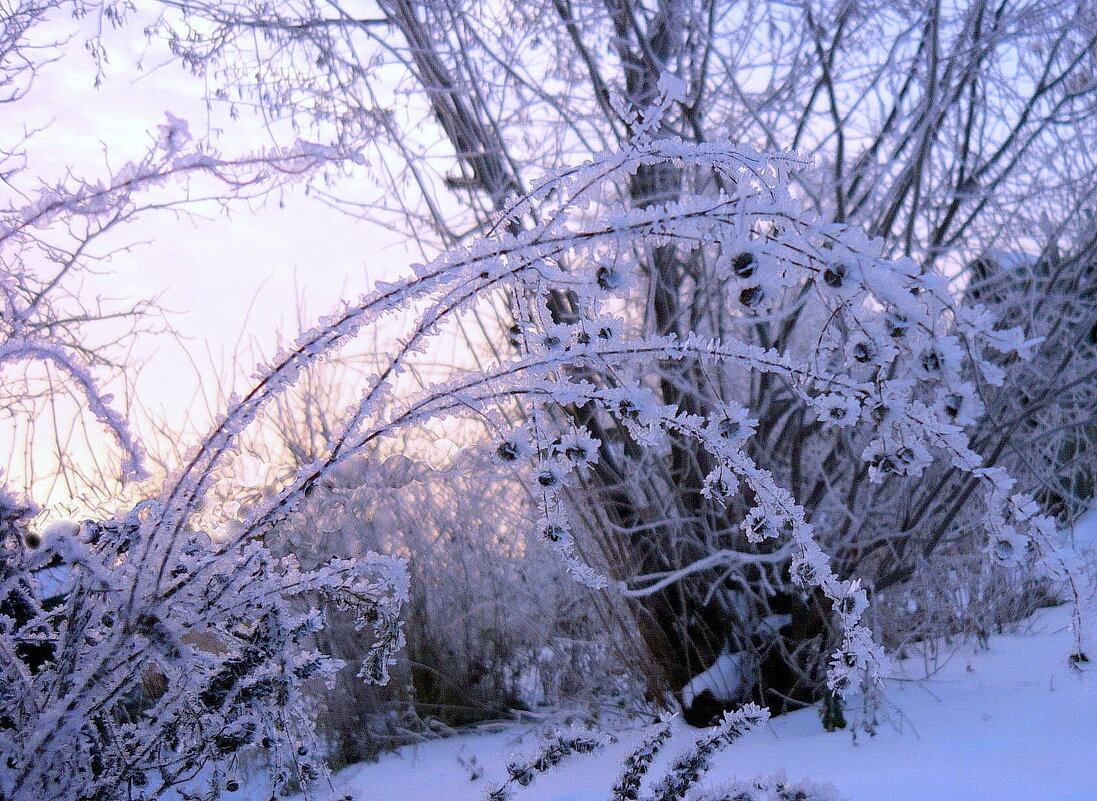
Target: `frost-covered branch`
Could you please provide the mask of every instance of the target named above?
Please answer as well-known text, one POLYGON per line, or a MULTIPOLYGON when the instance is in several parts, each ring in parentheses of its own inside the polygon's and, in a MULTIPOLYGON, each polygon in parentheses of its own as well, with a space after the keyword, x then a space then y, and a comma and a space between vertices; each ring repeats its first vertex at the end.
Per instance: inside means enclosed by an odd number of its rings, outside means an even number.
POLYGON ((538 776, 555 768, 568 756, 588 754, 603 748, 610 739, 602 733, 583 730, 573 730, 564 732, 554 732, 544 738, 537 751, 529 757, 512 759, 507 766, 508 778, 497 786, 489 789, 486 794, 487 801, 507 801, 513 797, 516 788, 529 786, 538 776))

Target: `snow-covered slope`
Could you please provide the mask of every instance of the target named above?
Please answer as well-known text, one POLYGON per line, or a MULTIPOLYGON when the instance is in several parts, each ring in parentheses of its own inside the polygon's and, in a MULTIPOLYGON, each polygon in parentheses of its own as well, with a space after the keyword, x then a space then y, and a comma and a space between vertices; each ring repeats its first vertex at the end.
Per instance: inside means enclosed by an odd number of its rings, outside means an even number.
MULTIPOLYGON (((992 637, 988 651, 966 645, 940 648, 940 664, 927 680, 914 680, 926 673, 927 662, 914 657, 898 664, 884 688, 885 701, 876 734, 824 733, 815 710, 806 710, 776 719, 719 755, 706 784, 785 771, 791 780, 805 777, 834 786, 848 801, 1097 801, 1097 667, 1082 675, 1066 666, 1071 642, 1066 609, 1043 610, 1013 634, 992 637)), ((467 801, 483 799, 485 786, 504 777, 505 762, 513 751, 527 752, 536 746, 537 736, 528 726, 500 734, 465 736, 406 748, 375 763, 351 768, 336 776, 335 799, 350 794, 357 801, 467 801), (462 763, 474 760, 484 772, 474 781, 462 763)), ((620 759, 643 733, 625 732, 618 742, 597 755, 575 757, 516 796, 516 801, 604 801, 617 775, 620 759)), ((699 732, 681 724, 652 773, 682 751, 699 732)))

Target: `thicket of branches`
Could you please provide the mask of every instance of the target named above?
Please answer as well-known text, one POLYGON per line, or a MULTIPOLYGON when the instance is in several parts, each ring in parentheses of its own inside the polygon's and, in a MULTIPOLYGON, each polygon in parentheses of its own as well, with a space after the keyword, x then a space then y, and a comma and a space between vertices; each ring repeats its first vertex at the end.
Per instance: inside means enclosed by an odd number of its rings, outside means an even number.
MULTIPOLYGON (((407 643, 391 670, 393 678, 386 687, 363 686, 352 669, 342 671, 334 688, 316 688, 321 733, 331 744, 333 762, 342 764, 372 757, 380 750, 462 726, 521 713, 533 721, 574 713, 600 715, 603 708, 636 701, 617 663, 590 593, 575 585, 554 555, 546 551, 528 529, 533 506, 510 468, 492 464, 489 454, 472 448, 435 471, 426 461, 405 457, 410 436, 350 462, 311 492, 300 513, 266 538, 275 551, 294 553, 308 565, 337 555, 352 558, 368 549, 405 558, 411 583, 403 620, 407 643)), ((346 621, 328 613, 333 626, 321 637, 322 650, 352 662, 368 646, 346 621)))
MULTIPOLYGON (((74 179, 9 205, 0 234, 5 279, 0 364, 51 362, 118 444, 125 470, 140 471, 140 452, 82 355, 58 339, 50 280, 24 254, 39 230, 60 229, 82 242, 179 176, 214 182, 227 197, 329 166, 358 165, 379 181, 407 227, 428 223, 422 248, 443 251, 336 309, 256 368, 251 389, 233 398, 159 491, 118 519, 56 529, 43 541, 26 526, 30 505, 3 495, 0 565, 1 791, 8 798, 155 798, 168 786, 208 799, 235 785, 241 754, 268 748, 275 793, 286 793, 320 774, 305 684, 342 666, 318 646, 326 609, 345 608, 369 635, 360 677, 383 682, 402 640, 399 618, 408 580, 396 556, 304 554, 319 502, 343 504, 343 534, 366 525, 334 490, 355 470, 369 477, 408 432, 457 428, 520 483, 540 541, 578 581, 631 603, 621 627, 656 689, 677 690, 720 655, 735 650, 746 690, 774 708, 842 694, 878 676, 884 657, 868 626, 869 593, 888 604, 960 564, 977 576, 1004 570, 1078 598, 1083 591, 1045 506, 1069 519, 1088 494, 1093 358, 1089 230, 1078 215, 1095 183, 1084 183, 1094 28, 1085 6, 857 7, 744 6, 732 13, 715 4, 491 6, 382 3, 380 18, 360 19, 331 7, 170 3, 161 27, 182 59, 274 112, 316 123, 308 138, 243 159, 222 157, 170 115, 148 157, 96 182, 74 179), (295 457, 291 473, 264 487, 206 535, 207 503, 242 447, 309 371, 363 336, 382 342, 348 409, 295 457), (442 376, 421 370, 433 343, 477 326, 466 363, 442 376), (431 118, 448 145, 406 134, 418 113, 431 118), (962 291, 949 279, 970 260, 979 279, 962 291), (46 572, 62 567, 63 592, 46 597, 46 572), (994 257, 991 247, 1036 249, 1031 259, 994 257), (258 69, 258 95, 231 82, 258 69), (773 135, 756 150, 748 122, 773 135), (817 160, 771 152, 795 144, 817 160), (1021 240, 995 241, 1007 221, 1021 240), (866 35, 895 47, 861 47, 866 35), (1032 459, 1024 438, 1046 445, 1032 459)), ((331 201, 393 221, 372 197, 331 201)), ((8 53, 19 55, 22 31, 14 27, 8 53)))
MULTIPOLYGON (((1087 4, 1021 0, 933 3, 808 2, 799 4, 610 0, 488 4, 386 0, 365 14, 336 3, 284 3, 277 8, 189 0, 172 4, 160 27, 183 62, 214 81, 220 97, 241 107, 258 102, 295 125, 324 132, 341 146, 363 147, 369 179, 325 194, 336 208, 402 228, 428 255, 500 226, 499 212, 522 199, 504 222, 514 233, 550 219, 553 198, 529 189, 546 171, 633 143, 644 129, 635 113, 654 102, 665 74, 683 84, 658 120, 659 134, 700 145, 725 139, 767 152, 793 151, 805 161, 788 175, 807 211, 881 239, 880 256, 910 258, 912 273, 950 276, 955 294, 974 277, 968 266, 1024 253, 1033 264, 1062 252, 1048 300, 1035 304, 1035 283, 1011 282, 1012 293, 981 300, 1041 336, 1042 324, 1017 306, 1071 308, 1066 321, 1037 351, 1031 368, 1002 360, 1002 382, 972 375, 971 393, 939 400, 971 435, 985 465, 1009 465, 1026 491, 1047 499, 1067 460, 1076 474, 1091 471, 1093 449, 1065 446, 1034 460, 1024 456, 1024 443, 1090 439, 1092 345, 1061 349, 1093 313, 1078 288, 1091 282, 1096 19, 1087 4), (1069 411, 1054 412, 1056 383, 1071 386, 1069 411), (1030 395, 1044 401, 1007 412, 1004 407, 1030 395)), ((662 452, 632 448, 616 458, 607 443, 630 440, 622 427, 580 408, 566 412, 601 442, 601 457, 573 502, 582 515, 578 542, 638 596, 622 632, 654 687, 677 690, 726 650, 743 652, 755 698, 776 709, 815 699, 833 638, 828 603, 791 585, 788 560, 734 569, 705 561, 728 544, 750 551, 739 530, 753 502, 748 492, 721 505, 701 494, 711 464, 697 447, 678 437, 662 452)), ((910 592, 940 598, 933 577, 954 568, 986 583, 1039 584, 1031 574, 1005 576, 986 555, 970 501, 980 484, 945 462, 915 476, 889 470, 878 485, 862 457, 864 442, 826 425, 786 382, 725 368, 708 369, 689 358, 661 365, 644 380, 663 404, 705 416, 734 398, 759 424, 747 452, 800 501, 843 576, 856 576, 893 606, 880 625, 901 627, 910 592)), ((825 335, 839 327, 811 289, 776 300, 754 276, 753 243, 744 240, 741 253, 669 242, 631 254, 637 277, 619 310, 629 330, 650 335, 731 337, 796 355, 845 345, 825 335)), ((619 204, 641 209, 730 188, 722 177, 664 163, 640 166, 616 191, 619 204)), ((477 320, 499 356, 523 324, 522 315, 496 305, 477 320)), ((1004 601, 962 617, 968 630, 1002 622, 1042 596, 1036 589, 1020 604, 1004 601)), ((561 291, 545 301, 552 322, 568 325, 577 315, 571 296, 561 291)), ((1076 487, 1056 500, 1055 512, 1068 521, 1085 504, 1076 487)), ((927 612, 925 628, 884 633, 898 639, 935 633, 943 619, 927 612)), ((561 270, 583 269, 568 257, 561 270)))

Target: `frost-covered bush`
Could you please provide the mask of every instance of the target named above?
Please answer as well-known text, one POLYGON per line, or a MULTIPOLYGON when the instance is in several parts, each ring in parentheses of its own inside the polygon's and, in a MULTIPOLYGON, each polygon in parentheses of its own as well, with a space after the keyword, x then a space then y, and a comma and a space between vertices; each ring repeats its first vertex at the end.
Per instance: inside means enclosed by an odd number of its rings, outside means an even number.
MULTIPOLYGON (((969 302, 985 304, 1004 324, 1020 326, 1040 341, 1030 362, 1008 365, 1005 391, 992 394, 987 414, 1000 428, 1020 430, 1017 439, 1006 451, 1003 458, 1020 481, 1035 487, 1035 498, 1064 524, 1072 523, 1091 505, 1097 483, 1097 301, 1097 229, 1092 220, 1065 251, 1054 241, 1038 254, 989 252, 969 267, 970 281, 964 293, 969 302)), ((976 435, 997 445, 994 431, 982 430, 976 435)))
POLYGON ((932 643, 933 648, 956 637, 985 642, 987 637, 1023 620, 1041 607, 1056 605, 1068 599, 1062 595, 1063 585, 1032 569, 1030 565, 1002 565, 983 554, 944 549, 932 559, 932 568, 921 571, 906 582, 878 594, 874 600, 872 618, 885 648, 903 655, 905 646, 916 641, 932 643))
MULTIPOLYGON (((334 765, 371 757, 380 749, 444 732, 455 726, 518 713, 528 717, 631 716, 643 703, 637 681, 625 673, 604 621, 603 599, 572 581, 558 559, 537 542, 533 501, 524 489, 519 472, 477 441, 483 433, 459 421, 449 433, 472 444, 463 450, 431 430, 406 434, 347 461, 311 488, 301 509, 265 535, 264 540, 277 554, 292 553, 307 565, 373 550, 405 556, 411 581, 403 620, 407 644, 392 668, 393 679, 383 687, 363 685, 348 667, 339 672, 332 687, 317 685, 313 694, 319 729, 334 765)), ((262 497, 262 489, 321 455, 354 393, 353 382, 385 347, 380 343, 309 369, 294 388, 275 400, 270 413, 244 447, 245 453, 220 471, 213 514, 231 518, 262 497)), ((337 610, 325 610, 329 625, 316 639, 324 652, 352 661, 367 646, 337 610)), ((423 372, 451 376, 457 366, 428 366, 423 372)))
POLYGON ((673 732, 668 722, 664 722, 646 736, 636 748, 624 758, 620 775, 612 788, 612 801, 634 801, 639 798, 642 783, 653 762, 673 732))
MULTIPOLYGON (((529 191, 546 172, 637 143, 651 131, 636 122, 672 77, 685 85, 664 111, 658 135, 705 145, 726 140, 803 157, 788 174, 798 199, 818 218, 880 237, 873 257, 897 258, 898 296, 843 266, 841 251, 799 286, 758 280, 772 276, 768 246, 797 228, 771 219, 699 246, 676 236, 631 251, 625 270, 606 265, 601 280, 627 333, 735 340, 803 362, 821 347, 833 353, 835 371, 871 382, 870 372, 882 369, 896 398, 926 406, 912 415, 963 428, 986 469, 1004 467, 1022 482, 998 493, 1053 499, 1045 484, 1016 468, 1029 449, 1048 453, 1057 435, 1034 441, 995 415, 996 398, 1022 398, 1010 382, 1015 368, 1055 377, 1054 362, 988 357, 1007 374, 1000 388, 982 374, 966 328, 982 314, 944 279, 991 248, 1041 248, 1053 240, 1080 242, 1097 172, 1091 50, 1097 23, 1091 4, 1037 0, 988 8, 980 3, 765 2, 731 5, 718 14, 708 2, 379 3, 369 26, 307 1, 272 9, 188 0, 162 26, 179 55, 222 93, 243 95, 345 141, 366 141, 378 184, 334 192, 349 210, 398 228, 429 253, 475 233, 532 231, 558 213, 558 196, 529 191), (948 309, 913 323, 903 309, 927 279, 948 309), (945 361, 915 349, 950 337, 945 361), (833 314, 842 292, 859 315, 833 314)), ((599 442, 600 459, 570 491, 577 514, 574 537, 613 579, 648 577, 631 583, 616 639, 629 644, 654 693, 681 691, 725 654, 735 654, 746 675, 728 682, 777 709, 808 703, 822 694, 828 658, 842 635, 825 592, 804 592, 793 580, 791 555, 756 547, 742 527, 756 501, 749 487, 723 504, 705 495, 714 461, 694 437, 672 431, 662 447, 648 447, 608 412, 581 402, 562 412, 599 442), (772 558, 731 564, 721 550, 772 558)), ((891 596, 977 555, 992 565, 982 520, 989 474, 976 475, 930 449, 934 463, 893 424, 869 419, 886 401, 853 408, 824 388, 806 394, 788 379, 735 360, 705 365, 690 357, 640 365, 653 403, 706 418, 731 404, 757 423, 744 448, 755 466, 794 496, 838 576, 860 579, 867 594, 891 596), (889 429, 890 451, 864 456, 879 428, 889 429)), ((635 166, 601 207, 664 208, 736 188, 721 175, 666 160, 635 166)), ((497 351, 522 340, 527 315, 496 308, 478 318, 497 351)), ((573 324, 571 296, 560 291, 543 304, 552 324, 573 324)), ((618 365, 593 364, 587 376, 604 390, 619 389, 618 365)), ((562 255, 558 267, 570 276, 583 274, 601 254, 562 255)), ((1022 556, 1009 534, 996 543, 1001 556, 1022 556)), ((1025 580, 1041 578, 1024 555, 1025 580)))
MULTIPOLYGON (((317 687, 320 733, 331 742, 336 763, 353 762, 432 731, 436 725, 458 726, 541 705, 580 707, 617 700, 604 697, 616 671, 589 590, 576 586, 553 556, 535 542, 530 524, 529 501, 513 471, 496 465, 481 450, 471 449, 438 469, 402 455, 355 459, 310 494, 300 512, 265 538, 277 552, 294 553, 307 565, 335 556, 352 557, 369 550, 405 556, 411 582, 403 619, 407 644, 392 668, 393 678, 385 687, 365 687, 348 668, 340 672, 333 687, 317 687)), ((322 650, 345 660, 360 655, 365 645, 352 627, 332 610, 328 612, 330 626, 317 636, 322 650)), ((411 442, 391 450, 413 451, 411 442)))
MULTIPOLYGON (((1030 360, 1000 359, 1003 381, 999 386, 979 384, 979 395, 987 410, 970 428, 973 448, 1007 468, 1025 490, 1065 528, 1091 506, 1097 465, 1097 392, 1097 298, 1093 297, 1094 244, 1092 224, 1066 253, 1051 245, 1038 255, 991 251, 970 265, 962 302, 970 306, 982 305, 1005 325, 1021 326, 1035 342, 1030 360)), ((912 639, 927 639, 958 634, 981 638, 1030 614, 1037 607, 1072 599, 1077 589, 1023 563, 1003 565, 997 557, 971 548, 972 517, 960 510, 950 531, 930 542, 936 547, 924 550, 924 569, 880 583, 876 606, 877 629, 889 646, 896 647, 912 639)), ((931 490, 966 497, 964 485, 942 477, 931 490)))
POLYGON ((317 610, 298 611, 292 601, 312 592, 355 611, 362 635, 371 637, 372 647, 359 666, 363 679, 382 682, 401 637, 398 612, 407 587, 398 561, 374 556, 301 570, 294 559, 274 558, 258 543, 237 543, 234 548, 198 532, 180 532, 170 545, 143 528, 160 513, 154 501, 117 520, 54 529, 43 542, 9 528, 0 547, 3 655, 0 690, 5 724, 0 730, 0 790, 6 799, 74 799, 159 798, 169 786, 190 798, 215 797, 240 785, 234 769, 243 751, 264 749, 276 793, 313 781, 323 772, 300 689, 311 676, 329 674, 339 665, 311 647, 312 636, 324 623, 317 610), (58 594, 45 599, 39 575, 58 564, 66 571, 58 594))
POLYGON ((589 754, 603 748, 610 738, 599 732, 580 729, 573 729, 568 731, 550 733, 544 737, 537 751, 528 757, 512 759, 507 765, 508 779, 496 786, 489 788, 486 794, 487 801, 507 801, 512 798, 517 790, 528 786, 541 774, 549 772, 560 765, 563 760, 574 755, 589 754))
MULTIPOLYGON (((496 460, 512 468, 524 465, 540 536, 582 582, 603 587, 607 580, 584 560, 571 535, 565 487, 613 450, 560 413, 576 405, 621 422, 637 440, 658 447, 669 430, 699 441, 714 459, 708 493, 719 498, 740 476, 759 500, 749 524, 758 542, 781 534, 813 573, 801 577, 838 601, 849 638, 836 667, 836 682, 874 667, 874 648, 857 622, 865 606, 859 589, 834 577, 793 500, 738 448, 751 425, 734 406, 705 418, 655 403, 643 380, 643 364, 668 360, 730 361, 790 379, 808 393, 819 379, 846 392, 852 408, 869 389, 813 363, 799 364, 753 345, 694 337, 684 340, 623 330, 609 311, 614 289, 622 287, 630 250, 672 237, 702 245, 729 237, 752 241, 751 227, 775 216, 791 227, 772 241, 773 281, 798 281, 823 267, 806 256, 823 238, 835 247, 840 234, 795 218, 795 206, 783 192, 783 164, 721 144, 698 147, 648 136, 629 149, 551 177, 537 191, 560 197, 558 214, 536 230, 507 232, 450 253, 327 317, 257 371, 253 389, 232 401, 158 497, 116 521, 86 523, 28 550, 12 537, 5 545, 6 593, 15 591, 56 558, 71 568, 59 608, 35 608, 25 624, 7 626, 4 670, 12 725, 4 731, 4 791, 13 798, 154 796, 202 774, 213 794, 234 784, 228 773, 239 750, 268 744, 276 790, 310 780, 318 770, 299 693, 301 681, 336 666, 308 645, 321 620, 294 602, 324 596, 358 611, 374 637, 362 675, 380 681, 401 638, 396 612, 405 595, 403 572, 392 559, 364 555, 302 568, 296 559, 271 555, 263 541, 342 467, 403 430, 470 415, 502 433, 492 447, 496 460), (194 528, 204 501, 243 431, 309 367, 394 311, 412 310, 415 318, 318 457, 209 537, 194 528), (523 323, 517 335, 517 351, 496 363, 406 395, 392 393, 393 382, 448 320, 498 289, 506 288, 523 323), (671 205, 631 211, 598 208, 620 179, 640 166, 681 159, 737 182, 734 194, 700 195, 671 205), (30 636, 51 646, 54 656, 34 673, 14 654, 30 636), (545 305, 548 292, 570 292, 576 315, 570 323, 554 322, 545 305), (583 271, 564 272, 559 259, 582 254, 589 258, 583 271), (613 387, 591 381, 609 369, 619 376, 613 387), (161 691, 142 690, 150 674, 159 674, 161 691), (524 412, 517 428, 505 421, 516 409, 524 412)), ((766 561, 767 557, 728 551, 717 559, 766 561)), ((103 413, 125 444, 122 425, 103 413)))
POLYGON ((400 310, 413 316, 363 385, 363 394, 331 436, 322 455, 256 504, 235 527, 244 540, 274 530, 338 466, 410 428, 462 420, 480 428, 499 462, 524 471, 541 541, 583 582, 593 587, 613 586, 627 597, 672 596, 686 581, 721 596, 720 602, 770 610, 774 615, 743 614, 759 638, 775 627, 804 625, 804 614, 786 623, 770 601, 781 595, 799 602, 815 617, 801 637, 790 636, 809 679, 838 692, 879 669, 880 653, 862 622, 869 595, 860 578, 836 575, 835 565, 899 582, 917 561, 915 550, 937 545, 962 510, 966 537, 982 532, 979 548, 1004 565, 1032 558, 1067 582, 1072 579, 1057 548, 1055 525, 1000 465, 987 466, 967 433, 983 414, 978 388, 1003 382, 1002 358, 1026 358, 1033 345, 1018 329, 1001 329, 986 310, 959 305, 945 278, 908 259, 890 260, 858 230, 814 218, 787 191, 795 160, 761 154, 722 142, 688 143, 663 133, 660 120, 680 86, 668 77, 662 106, 630 117, 634 135, 628 146, 550 175, 503 214, 491 236, 458 248, 349 304, 302 335, 261 370, 256 388, 231 406, 204 448, 180 501, 185 509, 238 432, 309 365, 400 310), (705 254, 706 283, 724 285, 737 302, 719 312, 728 327, 715 331, 706 317, 681 335, 651 332, 638 319, 618 315, 642 277, 647 254, 705 254), (405 394, 398 383, 446 327, 498 294, 508 302, 515 322, 509 350, 495 350, 476 367, 405 394), (681 530, 680 509, 656 505, 664 473, 643 470, 676 454, 689 460, 681 468, 698 480, 690 501, 703 528, 681 530), (901 550, 876 535, 894 516, 892 501, 921 486, 942 487, 915 516, 933 514, 936 528, 904 528, 901 550), (666 202, 621 203, 621 189, 636 176, 667 168, 688 177, 682 192, 666 202), (806 309, 819 321, 813 338, 756 342, 757 326, 795 316, 806 309), (640 487, 654 505, 641 507, 625 489, 619 507, 584 503, 583 490, 611 491, 603 470, 619 476, 618 487, 640 487), (762 418, 795 418, 799 424, 762 426, 742 393, 763 384, 786 406, 768 408, 762 418), (846 478, 807 480, 792 467, 816 462, 849 466, 846 478), (697 374, 707 391, 670 397, 664 389, 685 373, 697 374), (804 428, 812 432, 801 454, 774 445, 804 428), (585 550, 582 534, 596 523, 608 549, 585 550), (538 203, 540 222, 530 225, 524 213, 538 203), (823 545, 829 544, 841 558, 832 564, 823 545))
MULTIPOLYGON (((240 750, 267 746, 276 792, 310 781, 318 770, 300 684, 338 666, 311 645, 321 621, 316 599, 349 607, 372 636, 362 678, 382 680, 401 640, 398 616, 407 580, 396 557, 362 554, 310 564, 272 554, 264 543, 354 460, 375 458, 405 431, 462 423, 477 430, 498 462, 520 474, 540 542, 583 584, 634 598, 659 597, 669 604, 687 582, 729 605, 768 607, 778 593, 810 606, 818 621, 795 644, 812 652, 805 670, 836 694, 879 674, 883 659, 864 622, 869 593, 859 577, 845 574, 851 552, 876 553, 866 520, 849 518, 861 493, 877 497, 876 516, 913 483, 947 473, 965 490, 947 499, 978 524, 986 551, 1003 564, 1031 559, 1071 581, 1055 542, 1055 525, 1000 465, 985 463, 967 433, 983 414, 977 387, 1002 383, 1001 359, 1027 356, 1033 345, 1016 329, 1000 329, 986 311, 958 305, 945 279, 908 259, 886 259, 882 242, 808 212, 788 188, 798 161, 717 140, 686 142, 663 126, 669 108, 686 100, 682 83, 668 72, 658 80, 656 107, 617 104, 629 140, 581 163, 556 169, 503 209, 488 232, 343 305, 257 368, 251 389, 233 398, 155 498, 113 521, 86 523, 30 549, 10 536, 4 545, 5 593, 18 592, 56 558, 71 569, 59 608, 33 607, 25 623, 6 619, 0 658, 11 725, 0 733, 0 785, 11 798, 152 798, 201 774, 209 797, 234 784, 229 774, 240 750), (385 329, 398 314, 402 323, 360 383, 356 399, 314 455, 207 536, 201 532, 202 507, 247 430, 309 369, 364 334, 385 329), (473 367, 409 390, 401 378, 413 374, 433 341, 482 306, 502 303, 513 320, 509 350, 496 348, 473 367), (697 291, 721 286, 714 309, 671 329, 626 312, 636 294, 654 289, 658 303, 675 303, 651 278, 651 265, 668 270, 694 264, 697 291), (850 467, 852 499, 817 475, 807 482, 789 466, 828 460, 850 467), (816 322, 811 339, 763 335, 806 309, 816 322), (53 655, 34 672, 17 654, 23 644, 46 645, 53 655), (676 175, 673 192, 640 191, 636 180, 659 184, 676 175), (758 387, 769 387, 765 409, 752 405, 758 387), (807 426, 815 438, 780 444, 807 426), (592 528, 605 537, 596 549, 583 536, 592 528), (587 488, 613 497, 591 505, 587 488), (857 524, 856 538, 834 535, 857 524), (681 479, 684 492, 662 492, 681 479), (162 689, 144 689, 153 675, 162 689)), ((750 706, 701 741, 655 784, 656 798, 677 799, 696 781, 713 750, 764 715, 750 706)), ((46 195, 33 213, 96 217, 110 212, 120 195, 81 188, 66 196, 46 195)), ((203 152, 178 154, 182 124, 170 119, 157 157, 172 169, 232 171, 203 152)), ((256 159, 304 169, 343 152, 301 145, 256 159)), ((128 445, 120 420, 86 381, 100 417, 128 445)), ((759 637, 783 623, 775 616, 742 615, 759 637)), ((689 606, 672 607, 687 618, 644 628, 657 634, 691 626, 689 606)), ((18 352, 16 328, 0 345, 0 362, 18 352)))

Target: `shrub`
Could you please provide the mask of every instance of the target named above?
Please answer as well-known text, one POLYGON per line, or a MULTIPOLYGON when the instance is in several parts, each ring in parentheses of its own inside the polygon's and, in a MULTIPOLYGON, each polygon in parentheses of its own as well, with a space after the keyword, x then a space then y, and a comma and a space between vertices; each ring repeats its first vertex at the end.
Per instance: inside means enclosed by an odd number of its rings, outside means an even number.
MULTIPOLYGON (((349 667, 339 672, 334 687, 316 687, 320 733, 332 743, 336 765, 374 756, 378 749, 411 741, 435 730, 497 718, 538 705, 594 707, 607 700, 605 689, 617 673, 589 590, 575 586, 557 561, 534 541, 529 525, 530 505, 514 472, 492 464, 488 455, 472 448, 439 470, 403 456, 363 458, 345 466, 334 480, 312 492, 301 511, 267 537, 278 552, 293 553, 309 565, 336 556, 352 558, 367 550, 404 556, 411 581, 403 620, 407 644, 392 668, 394 679, 383 688, 363 686, 349 667)), ((322 651, 350 661, 361 657, 365 646, 351 624, 335 610, 327 610, 329 626, 317 637, 322 651)))

